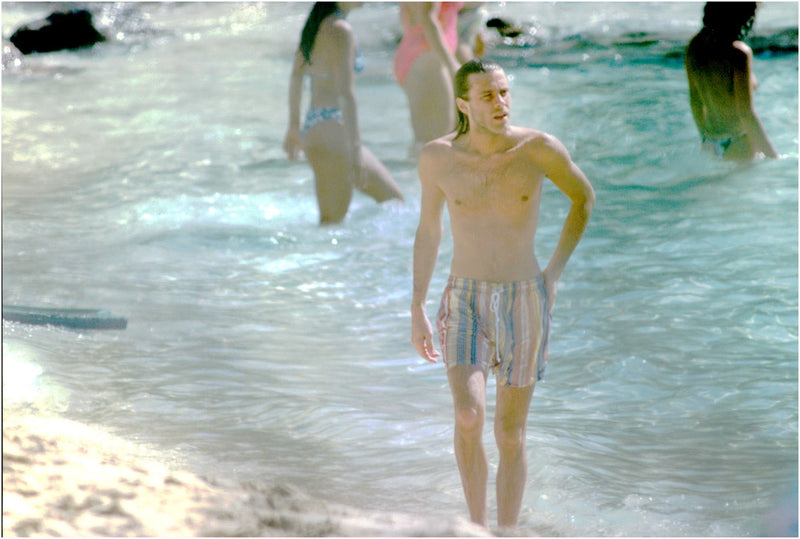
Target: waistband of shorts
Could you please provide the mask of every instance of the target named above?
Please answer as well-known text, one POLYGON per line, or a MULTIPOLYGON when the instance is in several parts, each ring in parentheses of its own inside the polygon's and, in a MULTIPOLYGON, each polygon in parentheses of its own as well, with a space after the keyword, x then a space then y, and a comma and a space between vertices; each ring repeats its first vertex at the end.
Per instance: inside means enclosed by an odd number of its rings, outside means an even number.
POLYGON ((540 289, 544 283, 543 275, 539 274, 537 277, 528 280, 512 281, 503 281, 499 282, 482 280, 452 276, 448 276, 447 285, 448 288, 461 290, 468 289, 474 290, 477 292, 490 292, 508 290, 516 288, 517 290, 536 289, 540 289))

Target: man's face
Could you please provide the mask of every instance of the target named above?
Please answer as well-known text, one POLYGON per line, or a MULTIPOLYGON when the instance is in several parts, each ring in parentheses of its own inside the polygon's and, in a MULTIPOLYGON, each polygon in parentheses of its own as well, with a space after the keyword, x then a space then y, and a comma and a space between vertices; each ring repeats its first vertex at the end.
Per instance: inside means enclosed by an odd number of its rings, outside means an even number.
POLYGON ((510 125, 510 112, 511 98, 505 73, 501 70, 494 70, 487 73, 471 74, 468 79, 470 86, 468 101, 459 99, 459 107, 469 118, 470 130, 476 129, 498 134, 505 133, 510 125))

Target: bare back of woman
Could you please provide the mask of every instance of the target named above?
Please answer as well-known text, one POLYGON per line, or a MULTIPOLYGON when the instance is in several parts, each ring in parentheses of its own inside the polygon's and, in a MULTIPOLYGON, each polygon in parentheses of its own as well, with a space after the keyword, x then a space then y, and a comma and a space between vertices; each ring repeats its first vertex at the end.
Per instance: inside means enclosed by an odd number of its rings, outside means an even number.
POLYGON ((352 29, 345 19, 346 12, 359 6, 355 3, 338 3, 317 2, 309 16, 294 63, 290 84, 289 109, 290 123, 283 146, 291 159, 296 159, 302 149, 314 171, 316 192, 321 224, 337 223, 345 218, 355 187, 380 202, 395 198, 402 200, 402 195, 388 170, 372 153, 361 145, 358 123, 354 73, 361 61, 352 29), (307 74, 311 79, 311 95, 309 107, 301 130, 300 121, 300 106, 303 78, 307 74))
POLYGON ((750 27, 755 16, 755 3, 733 3, 711 2, 706 5, 703 29, 690 41, 685 59, 693 117, 701 135, 703 147, 721 157, 731 160, 748 160, 760 155, 777 158, 777 153, 772 146, 756 113, 753 102, 753 94, 757 85, 752 69, 752 51, 741 39, 750 27))

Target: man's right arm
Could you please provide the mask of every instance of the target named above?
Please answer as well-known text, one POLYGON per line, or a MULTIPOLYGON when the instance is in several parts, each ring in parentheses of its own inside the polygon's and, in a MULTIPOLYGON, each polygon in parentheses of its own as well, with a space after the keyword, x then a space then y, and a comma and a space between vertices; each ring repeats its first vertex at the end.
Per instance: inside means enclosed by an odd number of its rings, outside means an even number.
POLYGON ((428 288, 435 268, 442 232, 442 216, 444 204, 444 195, 436 182, 435 166, 436 162, 435 154, 437 150, 429 145, 420 154, 418 170, 421 184, 420 218, 415 237, 413 256, 413 286, 411 310, 412 320, 412 330, 411 341, 420 356, 429 361, 436 362, 439 352, 434 349, 432 328, 425 311, 428 288))

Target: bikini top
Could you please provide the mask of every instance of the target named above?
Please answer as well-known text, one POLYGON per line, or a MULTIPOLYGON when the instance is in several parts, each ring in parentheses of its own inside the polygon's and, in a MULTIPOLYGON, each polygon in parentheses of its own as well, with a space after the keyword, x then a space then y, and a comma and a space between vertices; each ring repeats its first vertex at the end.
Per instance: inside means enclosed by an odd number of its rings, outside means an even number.
POLYGON ((354 61, 354 69, 355 73, 359 73, 363 71, 366 63, 363 55, 361 52, 360 48, 357 47, 356 54, 354 61))

